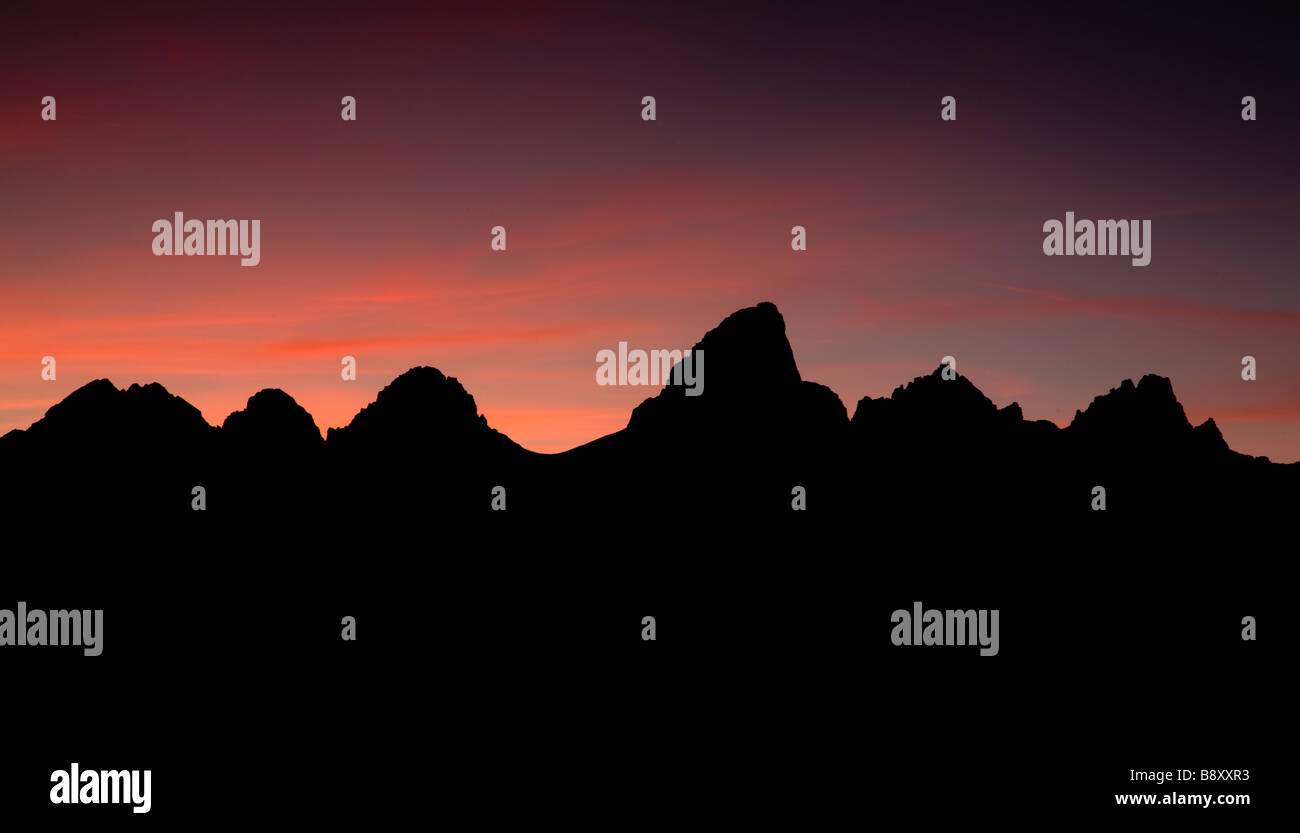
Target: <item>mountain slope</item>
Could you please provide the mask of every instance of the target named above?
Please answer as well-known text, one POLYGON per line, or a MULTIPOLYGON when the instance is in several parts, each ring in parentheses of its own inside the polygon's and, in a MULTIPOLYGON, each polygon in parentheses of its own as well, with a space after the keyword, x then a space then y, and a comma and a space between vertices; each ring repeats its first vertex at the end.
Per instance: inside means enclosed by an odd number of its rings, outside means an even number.
POLYGON ((471 518, 485 513, 498 489, 508 492, 509 518, 615 517, 628 506, 647 507, 668 523, 697 518, 803 519, 792 507, 802 491, 807 512, 825 519, 960 517, 969 519, 1023 517, 1153 518, 1167 516, 1226 518, 1243 499, 1264 511, 1279 511, 1297 498, 1298 469, 1231 452, 1212 420, 1193 428, 1167 379, 1152 374, 1098 396, 1062 430, 1047 421, 1026 421, 1016 403, 999 408, 966 377, 943 378, 942 368, 899 387, 888 397, 861 399, 850 417, 836 393, 801 377, 777 307, 763 303, 730 315, 695 344, 703 383, 701 396, 689 396, 683 385, 667 385, 636 407, 623 430, 559 455, 535 455, 490 427, 461 383, 431 367, 415 367, 393 380, 346 426, 321 435, 311 415, 282 390, 261 390, 215 429, 192 406, 155 384, 119 389, 103 378, 77 389, 26 430, 0 437, 6 505, 132 512, 143 518, 160 507, 189 512, 195 486, 208 490, 210 512, 241 516, 323 517, 340 505, 368 516, 471 518), (1096 488, 1107 490, 1107 515, 1092 515, 1096 488))

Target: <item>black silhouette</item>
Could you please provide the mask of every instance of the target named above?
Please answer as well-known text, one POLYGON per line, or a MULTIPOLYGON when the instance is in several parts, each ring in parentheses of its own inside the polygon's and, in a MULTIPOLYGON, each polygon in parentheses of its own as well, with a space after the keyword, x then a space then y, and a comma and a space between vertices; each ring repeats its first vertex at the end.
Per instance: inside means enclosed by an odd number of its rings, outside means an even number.
MULTIPOLYGON (((67 689, 72 714, 88 684, 150 709, 171 699, 203 728, 175 733, 187 760, 202 762, 252 724, 323 761, 348 737, 333 721, 339 702, 364 704, 367 750, 397 739, 421 749, 473 714, 462 790, 501 762, 472 756, 530 747, 538 714, 558 733, 537 749, 567 743, 570 726, 605 735, 637 757, 663 743, 691 751, 689 735, 715 732, 719 715, 741 714, 726 744, 767 764, 773 714, 793 715, 801 735, 890 752, 868 775, 913 807, 933 798, 934 761, 968 760, 963 777, 938 782, 974 807, 1013 781, 1054 798, 1106 770, 1078 750, 1121 748, 1114 778, 1173 743, 1188 744, 1173 760, 1248 762, 1272 691, 1239 633, 1243 614, 1271 622, 1293 504, 1300 493, 1300 468, 1231 452, 1212 423, 1190 426, 1168 380, 1150 375, 1098 397, 1066 428, 1025 420, 1016 404, 998 408, 967 379, 932 373, 848 411, 831 390, 800 378, 777 308, 766 303, 734 313, 704 337, 705 393, 693 398, 671 385, 635 408, 626 428, 558 455, 533 454, 490 428, 460 382, 426 366, 401 374, 346 426, 322 436, 310 415, 281 390, 261 390, 217 429, 157 384, 121 390, 101 379, 69 395, 29 429, 0 437, 7 577, 28 599, 64 605, 70 581, 113 615, 108 651, 136 658, 118 677, 40 685, 41 696, 67 689), (1006 640, 996 661, 958 650, 908 651, 891 646, 889 612, 921 600, 930 605, 1002 609, 1006 640), (364 653, 338 638, 342 614, 362 621, 364 653), (662 641, 649 649, 639 641, 641 615, 659 615, 662 641), (1231 695, 1251 700, 1219 729, 1215 710, 1231 695), (492 511, 493 487, 506 488, 507 510, 492 511), (206 510, 191 509, 193 487, 206 488, 206 510), (1106 511, 1092 510, 1094 486, 1106 488, 1106 511), (794 487, 806 489, 806 511, 792 509, 794 487), (26 583, 14 574, 30 566, 42 578, 26 583)), ((780 753, 772 791, 786 790, 790 760, 839 792, 860 789, 863 769, 808 747, 780 753)), ((350 769, 339 792, 369 796, 386 785, 350 769)))
POLYGON ((282 390, 262 390, 218 429, 207 424, 196 409, 156 384, 119 389, 102 378, 79 388, 27 429, 0 437, 5 504, 15 517, 105 519, 119 525, 157 526, 160 518, 233 534, 272 522, 284 533, 312 537, 327 548, 365 530, 415 531, 432 526, 468 534, 527 534, 566 530, 577 551, 661 546, 625 530, 648 527, 672 534, 684 553, 727 545, 813 547, 851 536, 881 544, 942 547, 1013 541, 1048 530, 1058 543, 1065 523, 1071 539, 1118 542, 1121 534, 1210 546, 1229 525, 1264 533, 1281 522, 1300 493, 1300 468, 1230 451, 1213 422, 1190 426, 1168 380, 1150 375, 1100 395, 1063 430, 1046 421, 1026 421, 1015 402, 999 409, 966 378, 943 379, 942 367, 895 390, 889 398, 859 400, 851 418, 834 391, 801 378, 777 307, 765 302, 729 316, 695 346, 706 354, 704 395, 690 398, 681 385, 669 385, 635 408, 625 429, 555 456, 530 452, 490 427, 461 383, 428 366, 410 369, 382 390, 345 428, 330 429, 324 441, 310 415, 282 390), (204 513, 191 509, 196 485, 207 490, 204 513), (496 486, 506 489, 506 512, 491 510, 496 486), (1106 489, 1106 511, 1092 508, 1097 485, 1106 489), (795 487, 805 490, 806 511, 791 508, 795 487))

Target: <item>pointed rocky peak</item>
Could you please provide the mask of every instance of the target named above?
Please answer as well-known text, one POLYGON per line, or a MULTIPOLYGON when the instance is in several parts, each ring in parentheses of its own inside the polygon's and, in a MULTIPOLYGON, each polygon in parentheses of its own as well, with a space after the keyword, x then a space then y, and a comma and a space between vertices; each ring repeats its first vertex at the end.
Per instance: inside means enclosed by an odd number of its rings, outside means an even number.
POLYGON ((884 419, 979 423, 998 417, 1011 421, 1020 421, 1020 408, 1014 403, 1001 411, 966 377, 960 374, 948 380, 943 375, 944 366, 940 365, 932 373, 914 379, 906 385, 897 387, 888 398, 873 399, 868 396, 859 401, 852 420, 855 425, 864 425, 884 419))
POLYGON ((196 438, 207 435, 213 429, 205 421, 200 411, 181 397, 170 394, 161 384, 134 385, 120 391, 108 379, 99 379, 82 386, 49 409, 44 416, 28 429, 28 435, 34 439, 61 438, 73 441, 109 438, 117 440, 146 440, 152 443, 172 441, 181 438, 196 438))
POLYGON ((772 302, 762 302, 753 307, 742 309, 728 316, 717 327, 708 331, 693 349, 705 351, 707 371, 715 375, 709 381, 711 392, 720 390, 724 396, 728 391, 750 389, 756 386, 767 388, 781 388, 796 386, 802 380, 786 332, 784 318, 772 302))
POLYGON ((119 398, 120 390, 107 378, 93 380, 75 390, 59 402, 50 407, 43 418, 31 426, 34 428, 48 420, 54 423, 74 419, 79 415, 112 408, 119 398))
POLYGON ((940 365, 929 375, 917 378, 895 390, 890 398, 908 410, 938 408, 952 415, 988 416, 997 411, 996 406, 966 377, 960 374, 948 380, 943 377, 944 365, 940 365))
POLYGON ((692 397, 684 384, 665 385, 656 396, 646 399, 634 410, 627 427, 634 430, 671 430, 698 422, 718 424, 730 420, 733 426, 760 426, 783 420, 796 422, 802 429, 815 424, 832 429, 847 422, 847 413, 837 395, 820 385, 813 389, 801 378, 786 331, 784 318, 772 302, 765 302, 734 312, 707 333, 691 349, 696 357, 695 373, 702 383, 702 393, 692 397))
POLYGON ((1116 388, 1112 388, 1107 394, 1096 397, 1085 411, 1077 412, 1070 426, 1074 433, 1089 435, 1104 435, 1125 436, 1134 438, 1163 436, 1172 438, 1186 435, 1192 429, 1183 408, 1176 397, 1169 379, 1155 375, 1146 375, 1135 385, 1131 379, 1126 379, 1116 388))
POLYGON ((1230 449, 1213 418, 1209 418, 1204 422, 1193 429, 1193 435, 1197 444, 1204 450, 1216 452, 1229 452, 1230 449))
POLYGON ((361 410, 345 428, 330 428, 327 441, 365 441, 398 442, 414 440, 426 443, 433 437, 446 441, 492 433, 485 420, 478 412, 475 400, 454 377, 447 377, 434 367, 422 366, 407 370, 379 392, 375 401, 361 410))
POLYGON ((268 388, 260 391, 249 398, 245 409, 231 413, 222 425, 222 435, 235 444, 295 448, 309 448, 319 446, 323 441, 320 431, 311 415, 287 393, 278 389, 268 388))

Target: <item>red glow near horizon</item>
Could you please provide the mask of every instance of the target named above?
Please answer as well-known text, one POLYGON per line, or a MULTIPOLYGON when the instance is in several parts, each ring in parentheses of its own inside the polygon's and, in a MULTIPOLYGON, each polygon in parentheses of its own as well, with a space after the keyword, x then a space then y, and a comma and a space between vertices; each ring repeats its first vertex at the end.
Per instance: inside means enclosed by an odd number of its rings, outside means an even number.
MULTIPOLYGON (((160 382, 218 424, 265 386, 285 389, 325 428, 344 425, 394 377, 412 366, 431 365, 464 383, 491 425, 533 451, 562 451, 624 427, 633 407, 655 390, 595 385, 596 352, 622 341, 648 348, 686 348, 733 311, 768 299, 781 309, 803 378, 830 385, 849 407, 931 371, 945 354, 999 406, 1018 400, 1026 416, 1065 424, 1096 395, 1147 372, 1169 376, 1193 423, 1213 416, 1234 450, 1300 461, 1300 304, 1282 242, 1300 215, 1288 184, 1267 175, 1268 152, 1196 148, 1223 176, 1193 183, 1165 165, 1169 136, 1128 135, 1120 163, 1083 152, 1060 168, 1044 161, 1058 135, 1012 136, 1006 126, 1034 97, 1031 87, 1007 93, 1008 78, 962 72, 975 95, 952 126, 937 122, 937 93, 899 89, 854 106, 815 92, 830 72, 815 65, 776 77, 763 50, 737 47, 724 63, 706 27, 670 42, 651 17, 628 23, 525 8, 359 24, 269 17, 258 31, 230 38, 215 28, 130 17, 105 19, 94 42, 47 35, 12 50, 0 99, 0 433, 27 425, 85 381, 160 382), (1069 209, 1081 216, 1156 217, 1152 266, 1134 270, 1124 259, 1043 257, 1041 223, 1069 209), (197 219, 261 219, 261 265, 245 268, 233 257, 154 257, 150 224, 177 211, 197 219), (1259 381, 1239 380, 1241 356, 1259 358, 1259 381), (640 121, 640 97, 657 95, 659 120, 640 121), (358 121, 339 120, 341 95, 357 96, 358 121), (790 227, 807 227, 809 251, 790 251, 790 227), (507 227, 508 252, 490 252, 490 228, 507 227), (58 121, 41 122, 39 101, 57 95, 58 121), (357 357, 359 381, 340 380, 342 356, 357 357), (39 378, 44 355, 57 358, 57 381, 39 378)), ((873 38, 878 54, 890 54, 886 35, 863 28, 819 46, 817 59, 835 67, 865 51, 853 37, 873 38)))

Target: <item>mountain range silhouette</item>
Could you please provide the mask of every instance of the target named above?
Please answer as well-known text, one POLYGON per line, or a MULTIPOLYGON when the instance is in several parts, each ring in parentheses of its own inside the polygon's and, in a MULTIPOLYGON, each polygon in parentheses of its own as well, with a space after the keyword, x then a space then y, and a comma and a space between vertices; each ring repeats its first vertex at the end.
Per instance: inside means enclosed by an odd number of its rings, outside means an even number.
POLYGON ((218 428, 208 424, 196 408, 155 383, 120 389, 104 378, 75 390, 28 428, 0 437, 5 505, 17 516, 103 517, 147 524, 161 516, 203 518, 202 524, 325 521, 343 511, 373 523, 405 525, 490 523, 587 524, 608 531, 632 514, 660 526, 722 537, 801 525, 852 529, 868 524, 917 532, 960 525, 1002 532, 1066 522, 1104 530, 1227 525, 1244 513, 1266 525, 1288 513, 1300 494, 1300 466, 1232 452, 1212 420, 1192 427, 1166 378, 1150 375, 1100 394, 1063 429, 1048 421, 1025 420, 1016 402, 999 408, 964 376, 944 380, 941 366, 882 397, 858 400, 851 416, 833 390, 801 378, 778 308, 765 302, 730 315, 694 345, 708 356, 705 394, 694 398, 670 384, 634 408, 626 428, 560 454, 532 453, 490 426, 461 382, 431 367, 414 367, 393 380, 345 426, 322 435, 310 414, 282 390, 262 389, 218 428), (193 487, 206 489, 205 513, 191 510, 193 487), (506 512, 491 510, 494 487, 506 489, 506 512), (1096 486, 1106 489, 1106 510, 1093 509, 1096 486), (795 487, 804 488, 806 510, 792 508, 795 487))

